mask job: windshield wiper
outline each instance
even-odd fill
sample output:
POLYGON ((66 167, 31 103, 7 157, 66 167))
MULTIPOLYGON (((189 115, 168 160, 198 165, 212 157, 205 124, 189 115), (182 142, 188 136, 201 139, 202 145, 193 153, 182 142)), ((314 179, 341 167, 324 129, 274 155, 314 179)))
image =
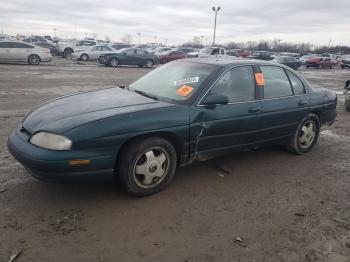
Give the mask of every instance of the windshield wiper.
POLYGON ((133 89, 135 90, 133 90, 134 92, 149 98, 156 100, 158 100, 158 97, 154 95, 148 93, 138 90, 133 89))

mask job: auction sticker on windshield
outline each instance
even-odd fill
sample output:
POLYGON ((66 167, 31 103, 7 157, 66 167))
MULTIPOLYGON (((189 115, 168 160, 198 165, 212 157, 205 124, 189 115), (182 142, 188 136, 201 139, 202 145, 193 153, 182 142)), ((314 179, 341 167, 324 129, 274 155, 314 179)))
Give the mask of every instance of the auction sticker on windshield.
POLYGON ((193 90, 194 89, 190 86, 184 85, 182 86, 178 89, 177 89, 176 93, 181 96, 185 97, 189 95, 193 90))
POLYGON ((198 83, 199 82, 199 78, 197 75, 196 77, 192 77, 184 79, 174 81, 174 85, 176 86, 178 85, 182 85, 194 83, 198 83))

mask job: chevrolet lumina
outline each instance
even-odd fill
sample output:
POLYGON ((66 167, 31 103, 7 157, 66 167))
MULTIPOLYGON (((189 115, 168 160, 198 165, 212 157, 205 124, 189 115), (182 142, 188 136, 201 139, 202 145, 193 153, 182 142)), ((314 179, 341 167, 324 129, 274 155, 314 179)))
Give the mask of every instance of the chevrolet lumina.
POLYGON ((316 142, 322 125, 330 124, 335 120, 337 99, 334 92, 325 88, 312 86, 298 73, 283 65, 265 61, 216 58, 177 60, 156 69, 124 88, 117 87, 69 95, 52 100, 40 105, 27 115, 8 138, 8 149, 12 154, 34 177, 46 180, 71 179, 104 179, 116 177, 122 182, 128 192, 138 196, 150 195, 163 189, 173 178, 177 167, 240 150, 247 150, 258 147, 285 144, 287 149, 297 154, 303 154, 312 149, 316 142))

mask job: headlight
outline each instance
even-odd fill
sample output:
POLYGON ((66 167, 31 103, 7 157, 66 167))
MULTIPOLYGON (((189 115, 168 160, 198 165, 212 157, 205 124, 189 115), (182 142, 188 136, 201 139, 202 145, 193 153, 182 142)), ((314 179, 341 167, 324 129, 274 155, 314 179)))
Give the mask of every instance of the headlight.
POLYGON ((37 133, 31 137, 30 142, 35 145, 46 149, 55 150, 70 150, 72 145, 72 141, 69 139, 63 136, 57 134, 46 132, 41 132, 37 133))

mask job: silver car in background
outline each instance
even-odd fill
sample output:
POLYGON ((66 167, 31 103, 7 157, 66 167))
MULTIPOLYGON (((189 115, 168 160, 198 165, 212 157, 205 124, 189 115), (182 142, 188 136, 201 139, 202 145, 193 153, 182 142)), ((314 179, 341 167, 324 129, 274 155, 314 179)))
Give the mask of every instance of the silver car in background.
POLYGON ((9 62, 24 62, 33 65, 37 65, 43 62, 49 62, 52 58, 49 49, 39 47, 28 43, 17 41, 0 41, 0 63, 9 62))
POLYGON ((105 53, 116 52, 116 50, 110 46, 104 45, 96 45, 96 46, 88 48, 89 49, 75 49, 73 54, 72 52, 72 59, 77 60, 86 61, 93 60, 97 60, 100 55, 105 53))

